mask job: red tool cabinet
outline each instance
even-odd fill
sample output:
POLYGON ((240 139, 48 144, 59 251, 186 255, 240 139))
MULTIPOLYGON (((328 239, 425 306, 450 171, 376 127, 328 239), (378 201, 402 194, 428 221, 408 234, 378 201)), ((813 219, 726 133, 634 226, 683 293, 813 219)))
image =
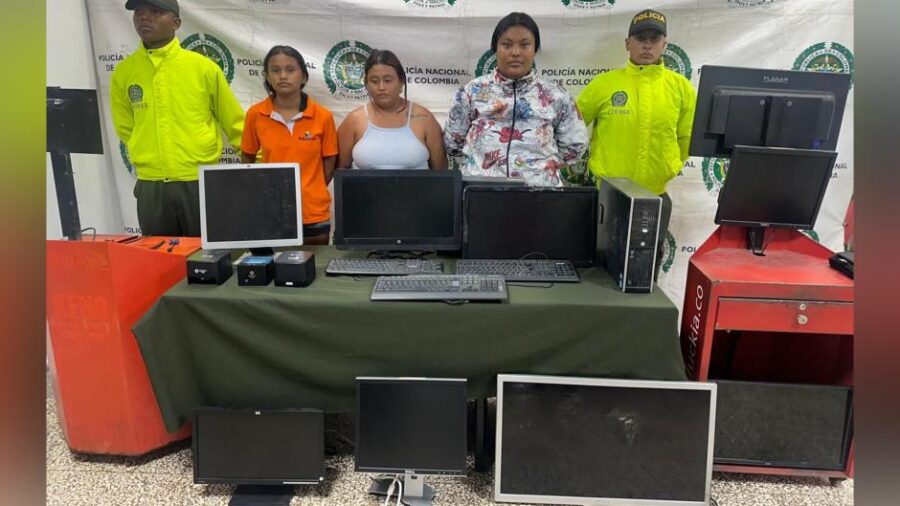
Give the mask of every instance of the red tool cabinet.
MULTIPOLYGON (((757 256, 746 248, 747 232, 744 227, 722 226, 693 255, 689 264, 681 327, 681 345, 688 378, 700 381, 729 380, 852 386, 853 360, 853 280, 830 268, 828 259, 834 253, 795 230, 775 229, 767 231, 765 256, 757 256)), ((851 439, 846 468, 841 471, 800 469, 745 465, 715 465, 714 470, 730 472, 818 476, 830 478, 845 478, 853 475, 853 444, 851 439)))

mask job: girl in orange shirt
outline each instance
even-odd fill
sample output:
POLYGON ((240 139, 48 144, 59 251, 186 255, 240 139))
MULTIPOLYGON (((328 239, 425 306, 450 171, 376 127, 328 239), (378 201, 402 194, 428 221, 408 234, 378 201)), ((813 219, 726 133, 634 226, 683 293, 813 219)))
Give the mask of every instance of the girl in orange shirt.
POLYGON ((262 163, 296 162, 300 164, 302 212, 304 244, 328 244, 330 232, 330 210, 331 198, 326 186, 331 180, 338 153, 337 135, 332 113, 312 100, 303 90, 309 78, 305 62, 301 54, 291 46, 277 45, 269 51, 264 60, 264 86, 269 96, 249 109, 246 115, 241 146, 243 163, 255 163, 260 152, 262 163))

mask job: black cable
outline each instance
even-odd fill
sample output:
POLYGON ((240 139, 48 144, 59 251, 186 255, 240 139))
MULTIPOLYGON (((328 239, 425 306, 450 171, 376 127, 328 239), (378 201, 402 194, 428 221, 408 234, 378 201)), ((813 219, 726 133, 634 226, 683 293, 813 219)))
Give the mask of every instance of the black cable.
POLYGON ((346 443, 350 445, 355 448, 355 442, 347 437, 339 431, 336 429, 325 429, 325 432, 330 432, 336 434, 338 438, 342 440, 346 443))
POLYGON ((515 129, 516 117, 517 95, 517 86, 518 78, 513 83, 514 100, 513 104, 512 113, 512 123, 509 135, 506 157, 506 177, 509 178, 509 160, 511 144, 513 140, 515 129))
POLYGON ((96 238, 97 232, 95 227, 88 227, 81 229, 80 233, 84 233, 86 231, 91 230, 92 232, 92 241, 96 241, 96 238))
POLYGON ((545 253, 540 251, 534 251, 526 254, 520 257, 519 260, 526 260, 530 258, 528 257, 535 256, 539 256, 542 258, 540 259, 545 259, 550 260, 549 256, 545 253))
POLYGON ((455 306, 459 306, 467 304, 470 300, 443 300, 442 302, 449 305, 455 306))
POLYGON ((710 506, 719 506, 719 505, 716 499, 712 497, 710 497, 710 506))

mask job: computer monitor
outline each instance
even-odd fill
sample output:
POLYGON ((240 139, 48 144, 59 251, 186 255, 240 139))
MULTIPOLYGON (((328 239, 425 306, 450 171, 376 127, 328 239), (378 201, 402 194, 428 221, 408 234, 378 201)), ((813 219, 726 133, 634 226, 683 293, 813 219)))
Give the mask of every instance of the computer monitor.
POLYGON ((714 457, 715 464, 842 471, 846 470, 853 433, 853 389, 847 386, 716 380, 718 408, 714 457))
POLYGON ((297 163, 278 164, 245 164, 201 166, 199 176, 199 188, 201 223, 201 244, 204 249, 231 249, 268 248, 303 245, 300 169, 297 163))
POLYGON ((719 203, 715 218, 715 223, 750 227, 751 250, 762 255, 764 228, 783 227, 801 229, 813 228, 832 173, 837 153, 832 151, 735 146, 729 170, 719 197, 719 203))
POLYGON ((194 482, 203 484, 224 483, 243 485, 272 485, 317 484, 323 481, 325 476, 324 453, 324 413, 319 409, 290 409, 263 411, 244 409, 201 408, 195 412, 193 420, 193 462, 194 482))
POLYGON ((340 250, 396 251, 458 251, 460 247, 461 225, 461 190, 462 178, 459 171, 403 170, 372 170, 340 170, 335 173, 334 182, 335 208, 335 224, 334 245, 340 250))
POLYGON ((735 145, 761 146, 832 150, 836 148, 850 82, 849 74, 730 67, 706 65, 702 68, 689 153, 693 156, 716 157, 729 157, 735 145))
POLYGON ((592 264, 596 250, 598 195, 595 187, 566 187, 468 186, 463 195, 463 258, 486 259, 536 259, 571 260, 575 266, 584 267, 592 264))
MULTIPOLYGON (((466 467, 467 420, 465 379, 430 378, 393 378, 357 377, 357 403, 356 422, 355 471, 398 474, 403 476, 403 495, 405 503, 427 504, 434 495, 433 489, 423 484, 419 475, 465 475, 466 467)), ((368 492, 376 494, 386 494, 390 480, 376 480, 368 492)))
POLYGON ((499 374, 498 381, 495 475, 495 502, 622 506, 641 504, 691 506, 709 505, 715 428, 716 386, 711 383, 629 380, 499 374))

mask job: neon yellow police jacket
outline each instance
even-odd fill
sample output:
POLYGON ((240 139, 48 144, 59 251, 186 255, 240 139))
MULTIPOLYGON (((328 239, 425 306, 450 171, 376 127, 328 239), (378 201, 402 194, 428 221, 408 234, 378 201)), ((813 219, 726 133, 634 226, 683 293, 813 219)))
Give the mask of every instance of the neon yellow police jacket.
POLYGON ((666 68, 662 62, 654 65, 637 65, 629 60, 626 67, 600 74, 591 81, 577 99, 577 105, 587 125, 593 123, 588 166, 598 182, 603 177, 626 177, 660 195, 666 191, 666 184, 678 174, 687 158, 696 99, 696 94, 690 82, 679 74, 666 68))
POLYGON ((202 55, 182 48, 177 37, 160 49, 148 50, 141 44, 139 49, 117 65, 111 77, 110 94, 112 118, 117 134, 126 146, 139 179, 155 181, 192 181, 198 179, 198 165, 217 164, 222 150, 222 128, 234 147, 240 146, 244 117, 244 111, 231 90, 220 68, 213 61, 202 55))

